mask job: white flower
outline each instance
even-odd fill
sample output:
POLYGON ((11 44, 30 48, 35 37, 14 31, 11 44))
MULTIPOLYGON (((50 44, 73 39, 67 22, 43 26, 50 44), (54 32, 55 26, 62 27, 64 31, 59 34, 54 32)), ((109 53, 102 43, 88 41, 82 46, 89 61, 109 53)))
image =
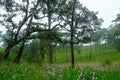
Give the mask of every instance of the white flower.
POLYGON ((59 77, 62 78, 64 76, 60 74, 59 77))
POLYGON ((95 76, 95 72, 91 73, 94 75, 92 76, 95 76))
POLYGON ((95 78, 96 77, 92 76, 92 80, 95 80, 95 78))
POLYGON ((84 76, 83 75, 82 71, 81 70, 80 77, 84 76))
POLYGON ((16 78, 15 74, 12 78, 14 78, 12 79, 16 78))

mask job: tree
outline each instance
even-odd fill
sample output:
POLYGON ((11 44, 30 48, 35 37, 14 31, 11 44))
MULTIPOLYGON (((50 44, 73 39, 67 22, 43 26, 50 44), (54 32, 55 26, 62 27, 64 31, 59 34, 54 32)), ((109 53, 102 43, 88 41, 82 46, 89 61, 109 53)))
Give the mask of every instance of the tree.
POLYGON ((112 21, 116 23, 110 28, 112 29, 108 30, 112 33, 112 38, 113 42, 115 45, 117 50, 120 51, 120 14, 117 14, 117 16, 115 20, 112 21))
POLYGON ((110 30, 112 34, 112 38, 113 42, 116 47, 117 50, 120 51, 120 24, 116 24, 115 26, 110 29, 110 30))
POLYGON ((100 25, 101 21, 101 20, 97 18, 96 13, 92 12, 94 11, 89 11, 87 8, 82 6, 83 5, 78 2, 80 1, 74 0, 68 0, 70 1, 66 1, 68 2, 64 4, 65 5, 61 7, 60 16, 61 18, 64 22, 64 26, 61 27, 64 31, 69 32, 70 36, 70 38, 71 40, 67 42, 71 44, 71 65, 74 69, 74 44, 76 44, 88 42, 90 41, 90 39, 91 35, 90 37, 91 31, 92 33, 94 29, 95 31, 95 26, 96 26, 100 25))
MULTIPOLYGON (((49 56, 49 62, 50 60, 50 55, 49 48, 49 44, 48 40, 52 41, 51 42, 51 46, 52 58, 53 56, 54 49, 57 43, 63 42, 64 41, 60 38, 63 36, 63 32, 62 34, 58 28, 55 28, 55 29, 49 32, 49 35, 48 32, 41 32, 30 36, 31 39, 39 39, 39 43, 40 51, 41 58, 45 58, 44 57, 47 52, 49 56)), ((52 62, 53 62, 53 61, 52 60, 52 62)))
POLYGON ((31 35, 34 32, 33 29, 34 26, 35 28, 35 24, 33 27, 32 23, 33 19, 36 17, 38 9, 38 6, 40 2, 40 0, 34 1, 34 2, 30 0, 23 0, 20 2, 15 1, 17 0, 8 0, 10 1, 5 0, 1 0, 1 6, 3 6, 3 8, 4 8, 6 12, 3 14, 1 14, 3 18, 3 21, 0 21, 2 25, 6 27, 7 31, 4 37, 3 36, 4 41, 8 42, 7 43, 7 46, 3 54, 2 58, 5 59, 7 58, 11 50, 14 46, 27 39, 27 37, 31 35), (19 20, 15 20, 18 18, 19 18, 19 20))
POLYGON ((7 32, 8 36, 3 39, 7 40, 8 45, 5 50, 4 53, 3 57, 1 58, 6 59, 7 58, 12 47, 14 46, 23 40, 24 38, 18 40, 18 37, 20 30, 25 23, 28 19, 30 16, 30 14, 28 17, 28 11, 27 13, 28 9, 29 2, 27 0, 27 5, 25 6, 24 4, 25 9, 24 7, 25 11, 18 12, 18 11, 19 10, 23 8, 23 6, 22 8, 19 4, 12 0, 6 1, 8 0, 3 0, 5 1, 1 1, 1 2, 3 6, 6 11, 6 14, 3 15, 4 21, 2 22, 3 26, 5 26, 7 28, 7 32), (21 14, 22 12, 25 13, 24 17, 25 15, 24 19, 21 19, 24 21, 19 21, 19 23, 17 24, 13 21, 14 17, 18 17, 17 16, 18 13, 21 14), (14 4, 15 6, 18 5, 18 8, 14 9, 14 4), (14 30, 17 29, 17 31, 14 30), (3 5, 6 4, 5 6, 3 5), (17 14, 15 14, 16 12, 17 14))
POLYGON ((74 69, 74 44, 78 44, 82 42, 84 42, 82 43, 88 42, 91 40, 91 36, 95 28, 93 27, 100 24, 100 20, 97 18, 96 13, 93 12, 88 10, 87 8, 82 6, 82 4, 80 4, 78 0, 35 0, 37 1, 29 0, 22 0, 20 3, 15 0, 11 0, 9 1, 5 0, 1 0, 1 4, 4 8, 6 12, 4 15, 2 15, 4 22, 1 21, 4 27, 5 25, 7 30, 6 34, 8 34, 4 36, 4 40, 6 40, 7 44, 7 46, 5 50, 2 58, 5 59, 8 57, 9 53, 13 47, 21 42, 23 42, 19 52, 22 52, 19 54, 20 56, 23 51, 23 49, 26 39, 31 38, 29 37, 33 34, 31 33, 38 34, 33 32, 37 32, 36 31, 41 33, 39 36, 40 37, 40 41, 45 40, 48 42, 49 49, 48 50, 50 56, 49 57, 49 63, 52 63, 53 51, 53 44, 57 42, 55 41, 70 43, 71 45, 71 65, 74 69), (66 37, 59 35, 60 31, 57 30, 61 30, 61 32, 62 34, 62 31, 67 32, 69 35, 70 40, 65 40, 64 38, 66 37), (16 22, 15 18, 21 18, 16 22), (43 34, 42 33, 42 31, 44 31, 43 34), (44 33, 44 37, 43 35, 44 33))
POLYGON ((47 27, 46 28, 50 30, 46 33, 48 37, 48 43, 49 49, 48 48, 49 52, 48 50, 49 54, 49 62, 50 64, 53 63, 53 59, 52 61, 53 57, 53 48, 52 44, 54 40, 50 39, 49 38, 49 37, 53 36, 51 34, 54 29, 56 29, 56 27, 60 26, 60 25, 62 22, 60 18, 59 17, 59 9, 62 5, 64 1, 65 3, 65 0, 42 0, 42 5, 41 3, 42 7, 42 10, 44 11, 42 11, 44 15, 47 15, 47 27))

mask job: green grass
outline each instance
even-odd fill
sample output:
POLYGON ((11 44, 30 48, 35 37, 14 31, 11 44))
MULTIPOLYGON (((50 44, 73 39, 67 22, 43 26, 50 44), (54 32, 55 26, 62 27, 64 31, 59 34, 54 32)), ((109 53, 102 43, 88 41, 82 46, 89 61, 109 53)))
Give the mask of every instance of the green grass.
MULTIPOLYGON (((105 51, 98 49, 95 50, 95 48, 100 48, 101 45, 95 45, 91 47, 91 50, 90 50, 90 46, 86 46, 75 48, 75 64, 76 68, 74 69, 73 70, 70 66, 71 56, 70 52, 70 48, 68 46, 67 52, 68 58, 68 62, 66 65, 66 48, 64 47, 61 48, 56 50, 54 56, 54 64, 52 65, 47 64, 48 57, 46 55, 45 60, 46 61, 42 64, 36 63, 38 62, 38 58, 34 60, 30 58, 31 62, 27 61, 29 59, 27 58, 22 58, 19 64, 15 64, 11 63, 15 57, 15 54, 12 53, 8 59, 4 61, 0 60, 0 80, 120 80, 120 52, 117 52, 113 45, 106 45, 106 47, 105 51), (90 51, 92 52, 92 60, 90 61, 89 57, 89 53, 90 51), (79 51, 81 53, 78 53, 78 49, 79 51)), ((2 51, 0 51, 0 56, 2 56, 2 51)), ((104 45, 102 45, 102 48, 104 48, 104 45)))
POLYGON ((12 64, 8 63, 10 64, 2 63, 0 66, 0 80, 120 80, 120 72, 119 67, 120 69, 119 65, 115 66, 116 67, 114 70, 114 68, 103 70, 94 70, 90 68, 89 67, 80 69, 78 65, 75 69, 70 68, 69 66, 63 65, 53 65, 49 66, 48 64, 44 64, 40 66, 41 65, 36 65, 23 62, 22 63, 15 65, 17 64, 12 64))
MULTIPOLYGON (((74 53, 75 57, 75 61, 76 65, 78 63, 84 63, 99 62, 103 62, 103 63, 109 60, 110 61, 114 61, 112 62, 116 61, 120 61, 120 52, 118 52, 112 44, 108 44, 104 45, 93 45, 91 48, 91 50, 90 50, 90 46, 84 46, 76 48, 75 46, 74 53), (90 51, 91 51, 92 55, 92 58, 90 62, 90 58, 90 51), (81 53, 78 53, 78 49, 79 51, 81 53)), ((66 47, 62 47, 62 48, 58 50, 58 48, 56 51, 54 56, 56 57, 56 62, 54 63, 59 63, 57 64, 62 63, 66 63, 66 52, 68 56, 68 62, 72 61, 71 60, 70 47, 67 47, 67 53, 66 51, 66 47)), ((55 61, 55 59, 53 60, 55 61)))

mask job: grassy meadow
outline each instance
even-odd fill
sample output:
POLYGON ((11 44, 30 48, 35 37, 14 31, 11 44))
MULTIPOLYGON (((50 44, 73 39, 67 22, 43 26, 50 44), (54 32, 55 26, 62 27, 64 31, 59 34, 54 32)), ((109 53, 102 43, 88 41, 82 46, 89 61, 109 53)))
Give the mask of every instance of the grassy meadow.
MULTIPOLYGON (((12 59, 14 59, 14 55, 12 53, 10 56, 7 60, 3 61, 1 59, 0 64, 0 80, 120 80, 120 52, 116 51, 116 50, 113 45, 95 45, 91 46, 87 46, 79 47, 81 46, 75 47, 75 68, 71 68, 70 61, 71 56, 70 53, 70 48, 65 46, 63 47, 57 48, 55 52, 54 53, 54 63, 51 65, 50 66, 47 62, 47 55, 45 58, 44 62, 40 64, 38 60, 38 63, 31 62, 31 63, 26 60, 29 58, 22 58, 19 64, 14 64, 12 63, 12 59), (91 59, 90 61, 90 53, 92 54, 91 59)), ((0 51, 1 56, 2 55, 2 51, 0 51)))

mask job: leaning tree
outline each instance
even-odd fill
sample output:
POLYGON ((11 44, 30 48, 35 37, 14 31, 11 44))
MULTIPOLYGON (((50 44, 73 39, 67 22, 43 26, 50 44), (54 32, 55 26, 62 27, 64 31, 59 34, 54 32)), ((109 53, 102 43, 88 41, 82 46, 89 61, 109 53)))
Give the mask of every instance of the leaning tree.
MULTIPOLYGON (((35 33, 35 29, 32 28, 34 27, 38 27, 34 25, 33 27, 32 23, 36 16, 38 11, 39 11, 39 6, 40 0, 34 0, 36 1, 28 0, 17 1, 15 0, 0 0, 0 4, 2 7, 2 9, 6 12, 2 14, 1 15, 1 16, 3 20, 1 21, 0 21, 3 26, 7 29, 6 33, 3 37, 4 41, 8 44, 6 44, 6 49, 5 49, 3 54, 2 59, 6 59, 8 56, 12 48, 16 45, 23 41, 24 44, 24 42, 30 34, 31 35, 34 31, 35 33)), ((21 53, 22 49, 21 48, 19 52, 21 53)), ((42 16, 39 17, 43 18, 43 14, 42 16)), ((40 31, 42 31, 41 28, 40 31)), ((18 55, 20 55, 19 53, 18 55)))

